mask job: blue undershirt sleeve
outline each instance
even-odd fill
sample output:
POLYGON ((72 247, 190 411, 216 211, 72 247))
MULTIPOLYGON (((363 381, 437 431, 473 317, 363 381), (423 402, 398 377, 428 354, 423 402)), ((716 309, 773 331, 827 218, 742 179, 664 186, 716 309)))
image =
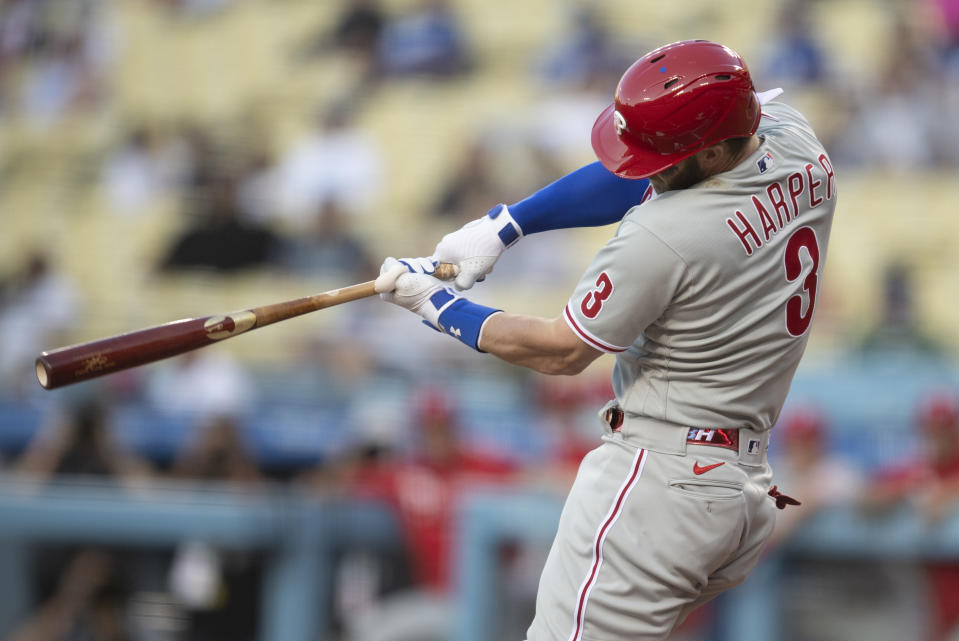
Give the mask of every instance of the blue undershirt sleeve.
POLYGON ((649 188, 649 179, 623 179, 608 171, 597 161, 570 173, 515 204, 508 205, 509 212, 525 234, 557 229, 606 225, 619 221, 630 208, 641 203, 649 188))

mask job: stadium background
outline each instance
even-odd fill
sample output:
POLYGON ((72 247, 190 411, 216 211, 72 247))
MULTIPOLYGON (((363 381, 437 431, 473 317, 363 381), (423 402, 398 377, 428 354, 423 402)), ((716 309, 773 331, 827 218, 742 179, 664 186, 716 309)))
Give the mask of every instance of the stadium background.
MULTIPOLYGON (((944 639, 959 610, 956 599, 958 463, 933 461, 930 444, 948 457, 959 384, 959 223, 953 207, 959 148, 959 9, 949 0, 640 3, 636 2, 319 2, 303 0, 10 0, 0 3, 0 577, 4 639, 387 639, 405 617, 452 627, 450 639, 523 638, 542 558, 576 460, 598 434, 593 412, 607 396, 607 359, 575 379, 547 379, 493 362, 426 331, 409 315, 370 299, 296 319, 183 358, 50 393, 35 384, 32 361, 38 351, 181 318, 245 308, 371 279, 383 257, 428 254, 440 236, 498 203, 514 201, 591 159, 588 128, 630 61, 659 44, 699 36, 729 44, 746 58, 759 88, 781 86, 822 136, 837 170, 840 199, 813 335, 771 450, 784 491, 807 500, 808 508, 788 517, 757 577, 692 620, 676 639, 944 639), (460 447, 456 467, 429 459, 460 447)), ((555 315, 593 253, 613 230, 604 228, 530 236, 508 253, 473 298, 517 312, 555 315)))

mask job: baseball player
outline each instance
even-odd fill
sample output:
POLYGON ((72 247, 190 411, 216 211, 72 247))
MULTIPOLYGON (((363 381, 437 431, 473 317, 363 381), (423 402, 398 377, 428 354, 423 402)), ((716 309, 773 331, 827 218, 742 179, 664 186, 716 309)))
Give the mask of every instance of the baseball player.
POLYGON ((551 374, 575 374, 604 353, 616 354, 613 381, 616 398, 600 411, 604 428, 603 443, 582 460, 542 576, 528 641, 663 639, 696 607, 745 579, 773 528, 775 509, 795 501, 777 492, 766 457, 769 433, 780 411, 806 343, 816 304, 838 190, 831 162, 803 115, 781 103, 765 103, 780 92, 756 93, 745 62, 730 48, 702 40, 671 43, 637 60, 620 79, 613 104, 597 118, 591 140, 602 167, 588 166, 537 193, 512 211, 504 205, 441 240, 433 257, 384 262, 379 283, 385 299, 420 314, 433 328, 509 362, 551 374), (550 319, 510 314, 473 303, 459 293, 489 272, 500 253, 525 233, 608 222, 628 208, 613 238, 597 253, 560 316, 550 319), (437 260, 454 261, 462 270, 454 290, 428 274, 437 260), (584 204, 595 197, 600 203, 576 213, 562 201, 584 204))

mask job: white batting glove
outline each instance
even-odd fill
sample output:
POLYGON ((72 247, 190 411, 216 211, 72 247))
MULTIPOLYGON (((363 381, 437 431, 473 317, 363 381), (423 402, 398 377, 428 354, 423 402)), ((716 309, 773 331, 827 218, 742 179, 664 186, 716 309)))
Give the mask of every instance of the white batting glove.
POLYGON ((435 269, 435 263, 430 259, 397 259, 390 257, 382 265, 376 287, 382 299, 407 309, 421 316, 430 327, 453 337, 479 352, 480 335, 487 319, 500 310, 478 305, 464 298, 431 274, 435 269))
POLYGON ((405 258, 399 260, 389 256, 381 266, 380 275, 375 286, 383 300, 400 306, 420 315, 433 327, 437 329, 440 310, 429 303, 429 298, 438 292, 449 288, 441 281, 431 275, 435 269, 435 264, 428 258, 405 258))
POLYGON ((471 288, 475 282, 483 280, 487 274, 491 273, 496 262, 503 251, 517 242, 523 235, 521 228, 512 217, 505 203, 492 208, 486 216, 468 223, 458 230, 444 236, 436 247, 431 258, 435 261, 453 263, 459 267, 459 273, 454 282, 456 289, 463 290, 471 288))
POLYGON ((433 274, 438 263, 430 258, 410 258, 396 259, 389 256, 381 267, 380 274, 375 281, 374 286, 375 291, 385 300, 390 301, 387 295, 395 289, 396 280, 400 275, 410 273, 433 274))

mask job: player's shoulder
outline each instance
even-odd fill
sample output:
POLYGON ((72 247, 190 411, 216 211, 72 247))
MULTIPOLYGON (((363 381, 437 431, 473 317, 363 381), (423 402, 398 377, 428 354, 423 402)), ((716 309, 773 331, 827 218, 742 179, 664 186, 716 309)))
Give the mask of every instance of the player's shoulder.
POLYGON ((645 237, 649 240, 666 245, 675 250, 677 234, 682 235, 688 223, 687 213, 701 209, 700 196, 692 189, 670 191, 652 198, 641 206, 633 208, 623 219, 618 234, 636 237, 645 237))
POLYGON ((757 132, 761 135, 774 134, 778 131, 797 131, 815 138, 815 133, 809 121, 798 109, 781 102, 771 102, 762 106, 762 114, 757 132))

